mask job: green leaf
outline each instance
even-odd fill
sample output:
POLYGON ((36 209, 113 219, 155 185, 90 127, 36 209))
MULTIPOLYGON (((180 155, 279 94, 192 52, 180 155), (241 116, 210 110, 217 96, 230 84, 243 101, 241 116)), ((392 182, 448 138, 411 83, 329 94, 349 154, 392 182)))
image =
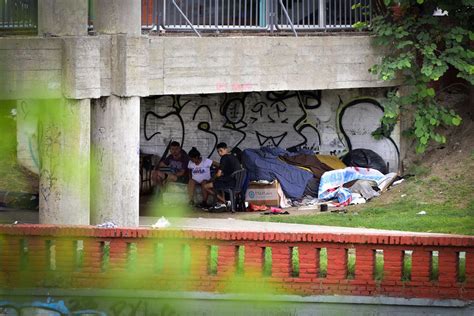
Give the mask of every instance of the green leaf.
POLYGON ((418 5, 419 4, 423 4, 424 0, 417 0, 418 5))
POLYGON ((426 149, 426 145, 420 143, 418 144, 417 144, 416 148, 416 152, 419 154, 423 153, 426 149))
POLYGON ((459 126, 461 123, 462 119, 458 116, 454 117, 453 117, 451 122, 453 122, 451 123, 455 126, 459 126))

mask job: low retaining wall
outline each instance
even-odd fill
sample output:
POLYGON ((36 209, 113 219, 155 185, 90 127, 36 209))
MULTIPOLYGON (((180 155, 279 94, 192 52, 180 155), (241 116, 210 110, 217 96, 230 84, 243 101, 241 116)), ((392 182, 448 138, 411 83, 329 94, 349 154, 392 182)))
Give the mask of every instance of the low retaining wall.
POLYGON ((403 234, 352 234, 202 231, 177 229, 157 230, 142 228, 138 229, 53 226, 45 225, 0 225, 0 288, 80 288, 155 290, 162 291, 191 291, 221 293, 245 293, 311 295, 388 296, 392 297, 474 300, 474 237, 453 235, 427 236, 407 236, 403 234), (382 265, 375 257, 383 257, 383 272, 373 272, 382 265), (321 256, 322 251, 328 255, 321 256))

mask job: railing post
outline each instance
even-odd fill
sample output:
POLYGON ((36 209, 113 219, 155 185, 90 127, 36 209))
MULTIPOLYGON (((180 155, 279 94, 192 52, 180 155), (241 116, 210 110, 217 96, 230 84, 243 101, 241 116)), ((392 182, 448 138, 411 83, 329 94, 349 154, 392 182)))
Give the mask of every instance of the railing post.
POLYGON ((219 33, 219 27, 218 29, 219 21, 219 0, 215 0, 214 13, 215 11, 214 18, 216 30, 216 33, 219 33))
POLYGON ((276 14, 277 8, 276 1, 278 0, 268 0, 268 4, 267 9, 269 21, 270 33, 273 33, 276 28, 276 14))
POLYGON ((295 36, 296 37, 298 36, 294 26, 293 21, 292 21, 286 8, 284 5, 282 0, 279 0, 279 2, 284 13, 287 19, 289 24, 290 24, 291 29, 295 36))
POLYGON ((319 14, 319 27, 325 29, 326 27, 326 0, 318 0, 318 4, 319 6, 318 10, 319 14))

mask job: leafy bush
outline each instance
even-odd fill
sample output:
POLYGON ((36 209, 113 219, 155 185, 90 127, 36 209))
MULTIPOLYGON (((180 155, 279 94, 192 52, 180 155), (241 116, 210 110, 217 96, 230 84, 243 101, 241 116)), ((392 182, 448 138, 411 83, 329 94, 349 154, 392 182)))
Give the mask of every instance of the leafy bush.
POLYGON ((474 16, 474 0, 463 0, 459 1, 441 0, 379 0, 374 2, 375 15, 370 26, 363 23, 354 26, 359 28, 368 27, 376 35, 375 44, 385 48, 385 55, 379 63, 370 68, 370 72, 377 75, 383 80, 392 80, 400 77, 409 88, 407 93, 401 95, 397 89, 390 91, 384 104, 385 112, 381 127, 372 134, 377 138, 390 135, 402 111, 410 107, 415 107, 413 125, 407 132, 417 140, 416 151, 422 154, 431 141, 445 143, 447 138, 438 131, 440 126, 457 126, 461 124, 461 117, 452 110, 442 106, 437 102, 434 84, 451 68, 457 69, 457 76, 464 79, 472 85, 474 81, 474 52, 471 45, 474 38, 473 26, 474 16), (433 14, 438 8, 445 16, 434 16, 433 14))

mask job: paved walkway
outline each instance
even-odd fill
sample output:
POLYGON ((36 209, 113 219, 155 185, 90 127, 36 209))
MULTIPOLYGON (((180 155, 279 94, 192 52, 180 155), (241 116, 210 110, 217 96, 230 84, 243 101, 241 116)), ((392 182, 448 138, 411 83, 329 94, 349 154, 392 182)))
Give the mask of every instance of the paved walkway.
MULTIPOLYGON (((172 227, 183 229, 215 231, 240 232, 285 232, 292 233, 296 232, 303 233, 321 233, 344 234, 350 233, 357 234, 372 234, 376 235, 383 234, 388 234, 408 236, 437 236, 444 237, 457 235, 429 233, 422 233, 388 230, 327 226, 284 223, 262 222, 238 219, 241 217, 249 215, 248 213, 209 213, 196 211, 192 213, 193 217, 181 218, 167 218, 172 227), (199 217, 199 214, 207 216, 217 216, 221 218, 207 218, 199 217)), ((25 223, 38 224, 38 211, 14 211, 0 208, 0 224, 13 224, 16 220, 19 223, 25 223)), ((141 227, 149 227, 157 222, 160 217, 154 217, 140 216, 140 221, 139 223, 141 227)), ((258 213, 250 213, 255 217, 262 216, 258 213)))
MULTIPOLYGON (((409 236, 451 237, 457 235, 429 233, 422 233, 387 230, 360 228, 356 228, 329 226, 311 225, 285 223, 263 222, 236 219, 231 217, 232 214, 229 213, 229 218, 224 219, 220 218, 170 218, 167 220, 171 223, 171 227, 193 230, 224 231, 229 232, 259 232, 308 233, 320 233, 343 234, 351 233, 352 234, 371 234, 375 235, 386 234, 409 236)), ((140 225, 145 227, 153 225, 159 219, 155 217, 140 217, 140 225)))

